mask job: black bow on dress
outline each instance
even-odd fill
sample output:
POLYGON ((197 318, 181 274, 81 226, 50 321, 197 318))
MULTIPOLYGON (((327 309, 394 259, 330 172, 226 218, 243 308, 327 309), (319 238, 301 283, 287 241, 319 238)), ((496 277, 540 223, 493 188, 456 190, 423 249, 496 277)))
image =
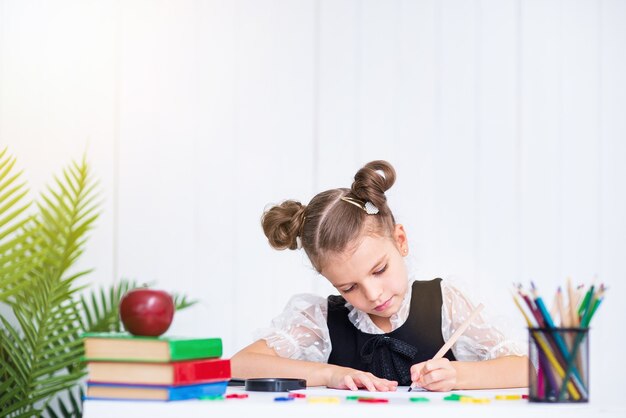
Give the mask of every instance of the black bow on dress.
POLYGON ((361 350, 361 360, 368 365, 368 371, 381 378, 398 381, 399 385, 411 385, 410 368, 418 351, 415 347, 401 340, 384 335, 376 335, 366 341, 361 350))

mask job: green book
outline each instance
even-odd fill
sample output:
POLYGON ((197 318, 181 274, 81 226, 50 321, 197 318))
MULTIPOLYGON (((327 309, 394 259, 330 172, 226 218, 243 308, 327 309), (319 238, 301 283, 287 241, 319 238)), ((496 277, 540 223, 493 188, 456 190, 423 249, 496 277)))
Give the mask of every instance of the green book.
POLYGON ((218 358, 222 356, 222 338, 198 338, 160 337, 148 337, 136 336, 126 333, 84 333, 83 338, 85 350, 84 360, 89 361, 159 362, 165 362, 212 358, 218 358))

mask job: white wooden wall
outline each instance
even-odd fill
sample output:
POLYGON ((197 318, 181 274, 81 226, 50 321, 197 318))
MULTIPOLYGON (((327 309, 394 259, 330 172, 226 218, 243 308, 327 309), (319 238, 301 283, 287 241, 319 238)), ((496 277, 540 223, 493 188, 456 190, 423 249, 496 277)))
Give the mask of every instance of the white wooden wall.
POLYGON ((595 397, 616 392, 625 366, 604 360, 621 358, 626 336, 618 321, 626 316, 624 303, 626 263, 626 0, 363 0, 111 0, 0 0, 0 144, 16 156, 35 194, 66 164, 86 152, 101 184, 104 210, 80 265, 97 269, 90 279, 96 287, 125 277, 158 282, 160 287, 197 297, 201 304, 177 316, 173 329, 177 334, 222 336, 228 356, 251 341, 253 330, 268 323, 294 292, 327 293, 332 289, 312 271, 300 252, 274 252, 266 243, 258 221, 265 205, 291 197, 307 201, 322 189, 348 186, 358 167, 372 159, 388 159, 397 167, 398 181, 388 195, 397 217, 408 229, 413 257, 421 278, 454 277, 521 329, 523 324, 507 296, 510 282, 535 280, 548 296, 569 276, 588 283, 595 274, 611 288, 592 330, 592 378, 595 397))

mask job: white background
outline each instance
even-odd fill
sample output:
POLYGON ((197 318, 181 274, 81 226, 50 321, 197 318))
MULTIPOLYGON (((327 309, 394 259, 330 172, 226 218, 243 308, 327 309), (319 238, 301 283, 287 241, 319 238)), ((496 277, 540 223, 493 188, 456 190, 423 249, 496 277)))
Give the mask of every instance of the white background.
POLYGON ((623 375, 626 247, 626 0, 447 0, 443 1, 271 0, 204 1, 200 0, 0 0, 0 145, 16 157, 34 196, 68 163, 86 154, 101 185, 102 213, 79 266, 97 269, 89 278, 95 289, 124 277, 157 282, 159 287, 193 296, 200 304, 176 316, 172 331, 179 335, 223 337, 226 357, 251 341, 253 330, 268 324, 295 292, 314 292, 324 295, 333 290, 309 266, 301 252, 276 252, 268 246, 258 221, 265 206, 291 197, 307 202, 316 192, 333 187, 348 187, 356 170, 371 159, 388 159, 396 168, 399 180, 389 193, 390 205, 409 233, 412 259, 420 278, 447 277, 465 285, 474 299, 485 301, 490 310, 510 318, 510 327, 523 331, 523 322, 507 293, 512 281, 536 281, 547 300, 567 277, 589 284, 594 276, 609 286, 609 293, 592 326, 592 396, 618 396, 623 375))

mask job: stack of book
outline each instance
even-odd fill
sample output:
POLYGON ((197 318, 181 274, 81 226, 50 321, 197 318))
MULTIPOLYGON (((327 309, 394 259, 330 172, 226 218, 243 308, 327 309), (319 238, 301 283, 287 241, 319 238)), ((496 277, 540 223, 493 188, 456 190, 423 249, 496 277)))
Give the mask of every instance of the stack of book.
POLYGON ((220 338, 192 339, 168 337, 139 337, 124 333, 88 333, 84 335, 85 359, 88 363, 88 377, 86 398, 93 399, 158 400, 167 401, 193 399, 223 395, 231 376, 230 361, 222 358, 222 342, 220 338))

